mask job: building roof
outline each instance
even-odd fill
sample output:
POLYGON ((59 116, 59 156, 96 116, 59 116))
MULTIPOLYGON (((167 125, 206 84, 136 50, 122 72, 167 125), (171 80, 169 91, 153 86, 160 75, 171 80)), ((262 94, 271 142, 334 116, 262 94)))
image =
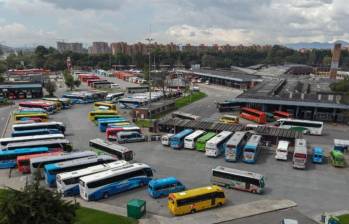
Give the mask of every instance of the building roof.
POLYGON ((42 88, 42 84, 40 83, 21 83, 17 82, 19 83, 5 83, 0 85, 0 89, 8 89, 25 88, 42 88))
POLYGON ((261 81, 259 76, 254 75, 250 74, 243 70, 220 70, 200 69, 193 69, 191 70, 178 70, 179 72, 188 73, 192 73, 212 78, 219 78, 227 80, 229 80, 237 82, 246 82, 257 81, 261 81))

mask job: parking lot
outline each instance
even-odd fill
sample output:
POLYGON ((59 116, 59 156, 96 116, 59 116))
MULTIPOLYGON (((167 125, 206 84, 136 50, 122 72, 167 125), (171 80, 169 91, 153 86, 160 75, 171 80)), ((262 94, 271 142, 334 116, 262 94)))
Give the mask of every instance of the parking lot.
MULTIPOLYGON (((289 199, 294 201, 298 204, 300 211, 308 215, 313 216, 325 211, 332 211, 341 210, 349 207, 349 177, 348 168, 341 169, 333 167, 329 164, 315 165, 309 163, 307 170, 293 170, 290 158, 287 162, 275 161, 272 150, 266 150, 262 152, 258 160, 257 164, 251 165, 240 162, 234 163, 226 163, 223 158, 208 158, 203 153, 192 150, 176 150, 162 146, 160 142, 151 142, 147 143, 134 143, 125 145, 135 152, 135 161, 149 164, 154 170, 154 178, 174 176, 181 180, 189 188, 210 185, 210 170, 219 165, 256 172, 262 174, 266 177, 266 188, 264 194, 259 195, 233 190, 225 190, 229 206, 267 198, 272 199, 289 199)), ((76 150, 89 150, 88 141, 93 138, 105 138, 105 133, 101 133, 94 124, 89 121, 87 115, 93 105, 75 105, 73 109, 65 110, 51 116, 51 120, 63 121, 67 128, 67 137, 72 143, 76 150)), ((200 88, 210 96, 186 107, 182 110, 214 120, 219 114, 216 109, 213 101, 232 98, 239 91, 226 89, 221 90, 212 85, 200 88)), ((153 199, 146 193, 146 188, 142 188, 123 193, 101 201, 108 204, 125 207, 128 200, 138 198, 146 200, 148 212, 165 216, 170 216, 167 207, 167 198, 153 199)), ((325 127, 325 135, 320 137, 312 136, 307 136, 312 145, 318 144, 323 145, 329 149, 333 142, 333 138, 346 138, 349 128, 345 126, 337 126, 330 124, 325 127)), ((7 175, 4 170, 0 172, 3 177, 7 175)), ((126 115, 127 111, 122 111, 126 115)))

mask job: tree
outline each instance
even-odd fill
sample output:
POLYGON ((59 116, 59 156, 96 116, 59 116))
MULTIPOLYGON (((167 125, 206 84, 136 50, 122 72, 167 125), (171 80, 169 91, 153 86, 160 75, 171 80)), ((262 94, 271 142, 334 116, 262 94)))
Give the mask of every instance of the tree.
POLYGON ((53 95, 57 88, 56 83, 51 81, 50 79, 44 86, 46 90, 49 94, 49 96, 53 96, 53 95))
POLYGON ((74 86, 79 87, 81 85, 81 81, 77 79, 78 80, 74 80, 74 86))
POLYGON ((72 75, 66 70, 63 73, 63 74, 66 86, 72 91, 74 87, 74 79, 72 75))
POLYGON ((62 224, 69 224, 73 223, 76 216, 76 210, 79 206, 79 204, 74 204, 70 201, 63 200, 61 194, 55 191, 52 191, 40 186, 39 179, 33 183, 26 185, 22 192, 21 191, 10 188, 3 194, 1 194, 0 203, 0 223, 8 224, 15 223, 32 223, 34 224, 39 223, 62 224))

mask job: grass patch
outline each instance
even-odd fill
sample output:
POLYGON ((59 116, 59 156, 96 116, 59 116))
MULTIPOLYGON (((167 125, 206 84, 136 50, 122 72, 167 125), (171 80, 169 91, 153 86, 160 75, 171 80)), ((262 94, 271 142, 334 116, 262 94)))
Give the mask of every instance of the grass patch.
POLYGON ((339 219, 341 224, 349 224, 349 214, 345 214, 345 215, 338 216, 339 219))
POLYGON ((138 126, 142 128, 148 128, 153 126, 153 124, 152 120, 146 119, 141 119, 134 122, 137 126, 138 126))
POLYGON ((191 95, 182 97, 176 100, 175 105, 176 103, 176 108, 178 109, 185 106, 190 104, 203 98, 207 96, 205 93, 201 92, 195 92, 191 95))
POLYGON ((130 218, 112 214, 88 208, 82 207, 78 209, 77 209, 76 213, 77 217, 76 216, 77 220, 74 224, 97 224, 95 223, 102 224, 134 224, 138 223, 138 221, 130 218))

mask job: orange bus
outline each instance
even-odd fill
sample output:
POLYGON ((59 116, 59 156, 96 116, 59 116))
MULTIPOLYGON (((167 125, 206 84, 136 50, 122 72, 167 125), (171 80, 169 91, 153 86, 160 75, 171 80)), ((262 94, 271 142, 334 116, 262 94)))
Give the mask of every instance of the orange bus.
POLYGON ((266 113, 256 109, 246 107, 242 107, 241 110, 240 117, 245 119, 248 120, 253 121, 260 124, 265 124, 266 122, 266 113))
POLYGON ((290 113, 282 111, 274 111, 273 114, 275 120, 277 120, 283 118, 291 118, 292 116, 290 113))
POLYGON ((50 156, 59 155, 63 153, 63 151, 55 151, 53 152, 43 153, 27 155, 19 156, 17 158, 17 164, 18 170, 20 173, 25 174, 30 173, 30 159, 33 158, 39 157, 50 156))

